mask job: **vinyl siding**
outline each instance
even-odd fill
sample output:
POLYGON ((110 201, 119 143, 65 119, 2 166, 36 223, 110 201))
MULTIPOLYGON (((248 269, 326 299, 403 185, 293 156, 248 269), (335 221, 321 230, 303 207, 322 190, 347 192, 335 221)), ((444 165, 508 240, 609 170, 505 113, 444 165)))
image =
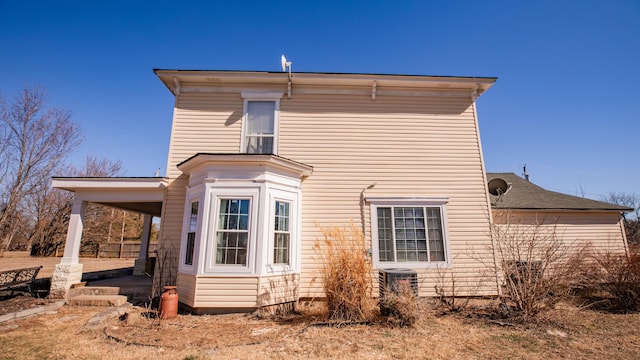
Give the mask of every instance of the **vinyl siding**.
MULTIPOLYGON (((476 295, 495 292, 495 286, 486 280, 491 278, 491 271, 481 263, 492 263, 491 242, 489 235, 488 214, 478 138, 473 111, 469 100, 460 98, 381 97, 373 101, 367 96, 299 95, 292 101, 283 100, 281 104, 280 123, 280 155, 314 166, 314 173, 303 182, 303 208, 301 297, 321 297, 320 258, 313 248, 315 241, 321 234, 317 226, 347 225, 351 218, 357 224, 361 224, 360 205, 360 191, 375 182, 375 187, 365 192, 367 197, 448 197, 447 214, 452 267, 461 293, 476 295), (488 283, 477 289, 479 282, 488 283)), ((421 295, 433 295, 434 282, 444 276, 451 277, 447 270, 419 270, 421 295)), ((371 243, 369 204, 365 208, 366 240, 371 243)))
POLYGON ((194 307, 195 299, 196 277, 192 275, 188 274, 178 273, 177 278, 177 290, 179 297, 179 301, 189 306, 194 307))
POLYGON ((622 220, 619 212, 614 211, 602 212, 591 212, 587 211, 579 212, 507 211, 494 209, 494 223, 498 226, 506 227, 509 217, 513 219, 512 224, 531 224, 540 223, 550 232, 555 225, 555 233, 566 244, 574 249, 578 249, 589 244, 595 251, 624 253, 626 249, 622 228, 622 220))
POLYGON ((196 279, 194 308, 212 308, 216 307, 229 308, 255 308, 257 305, 258 281, 258 277, 236 277, 214 276, 198 276, 196 279))
POLYGON ((298 290, 299 276, 296 274, 287 274, 283 275, 278 275, 263 277, 259 279, 259 290, 258 303, 262 306, 267 306, 287 302, 297 301, 298 297, 298 290))
POLYGON ((181 173, 176 165, 199 152, 228 153, 239 153, 241 136, 241 120, 243 108, 243 101, 239 93, 218 93, 214 94, 198 93, 187 93, 179 96, 176 103, 174 124, 172 130, 170 149, 167 170, 168 177, 173 178, 178 177, 181 173))
MULTIPOLYGON (((365 192, 365 197, 392 197, 449 198, 446 208, 452 269, 460 295, 496 294, 495 276, 488 265, 493 263, 486 192, 479 139, 473 105, 469 97, 379 96, 374 100, 365 95, 295 94, 291 99, 283 97, 280 103, 279 138, 279 156, 313 166, 313 174, 302 182, 302 262, 299 297, 322 297, 319 269, 322 261, 313 249, 315 241, 322 236, 318 226, 347 225, 351 218, 357 225, 361 223, 360 192, 375 181, 376 186, 365 192)), ((238 93, 188 93, 179 96, 175 111, 168 166, 169 177, 175 179, 181 173, 175 165, 198 152, 239 153, 241 137, 241 122, 243 102, 238 93)), ((183 218, 185 182, 180 179, 169 187, 163 220, 163 234, 179 240, 183 218)), ((217 295, 218 283, 198 277, 195 305, 227 304, 230 298, 250 304, 249 294, 238 297, 217 295)), ((434 284, 444 276, 451 277, 447 270, 419 270, 422 295, 433 295, 434 284)), ((371 242, 369 204, 365 205, 366 240, 371 242)), ((244 290, 254 291, 254 306, 259 287, 257 282, 244 290)))

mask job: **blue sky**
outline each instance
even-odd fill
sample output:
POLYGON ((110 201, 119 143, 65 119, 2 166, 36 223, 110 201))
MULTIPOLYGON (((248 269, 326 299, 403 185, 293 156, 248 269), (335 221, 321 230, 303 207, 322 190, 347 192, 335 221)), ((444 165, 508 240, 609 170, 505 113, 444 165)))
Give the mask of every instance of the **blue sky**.
POLYGON ((282 52, 293 62, 293 71, 386 73, 499 77, 495 85, 478 100, 479 123, 487 171, 521 173, 525 162, 532 181, 548 189, 595 198, 613 191, 640 194, 640 161, 637 154, 640 123, 637 95, 640 83, 640 1, 352 1, 147 1, 0 1, 0 92, 10 99, 25 83, 40 84, 49 90, 51 104, 69 109, 83 130, 85 142, 69 160, 80 166, 88 154, 123 161, 129 176, 152 176, 158 167, 164 175, 174 97, 153 74, 152 68, 279 71, 282 52))

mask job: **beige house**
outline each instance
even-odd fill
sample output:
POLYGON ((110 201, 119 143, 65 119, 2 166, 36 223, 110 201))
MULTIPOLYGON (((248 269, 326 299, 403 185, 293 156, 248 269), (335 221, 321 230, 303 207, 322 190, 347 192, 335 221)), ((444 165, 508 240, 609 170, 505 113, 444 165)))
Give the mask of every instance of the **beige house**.
POLYGON ((589 244, 595 251, 610 251, 627 253, 627 245, 623 220, 621 214, 632 209, 622 206, 546 190, 512 173, 488 173, 487 177, 490 182, 495 179, 503 179, 508 185, 508 189, 504 194, 496 195, 491 194, 491 203, 493 210, 493 220, 495 225, 504 227, 511 226, 528 226, 533 225, 540 226, 543 232, 553 233, 566 244, 577 249, 589 244))
MULTIPOLYGON (((162 217, 158 261, 165 263, 164 275, 177 283, 181 303, 199 312, 242 310, 294 301, 301 298, 322 297, 319 254, 314 250, 315 241, 323 236, 318 226, 347 225, 352 221, 362 227, 368 247, 362 251, 370 256, 375 269, 409 268, 418 271, 420 295, 434 295, 434 286, 444 279, 457 278, 457 295, 489 295, 498 293, 490 231, 491 205, 481 148, 475 100, 493 84, 496 78, 353 74, 159 70, 154 71, 175 98, 166 178, 54 178, 53 185, 76 193, 64 258, 56 269, 51 290, 63 291, 79 279, 83 267, 78 261, 84 205, 91 201, 162 217)), ((136 263, 136 271, 145 266, 146 250, 136 263)), ((616 223, 604 231, 613 237, 616 223)), ((613 209, 607 210, 613 220, 613 209)))

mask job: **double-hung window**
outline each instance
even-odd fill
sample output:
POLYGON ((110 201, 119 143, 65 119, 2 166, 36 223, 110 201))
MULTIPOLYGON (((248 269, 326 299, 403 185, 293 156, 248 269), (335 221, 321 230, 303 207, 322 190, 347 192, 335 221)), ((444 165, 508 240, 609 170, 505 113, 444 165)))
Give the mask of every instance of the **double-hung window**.
POLYGON ((188 226, 184 258, 184 264, 189 266, 193 265, 195 246, 196 233, 197 229, 197 224, 199 208, 199 201, 195 201, 191 203, 191 208, 188 220, 189 221, 188 226))
POLYGON ((241 152, 252 154, 277 154, 278 138, 279 99, 283 94, 277 93, 243 92, 242 95, 245 99, 244 106, 244 110, 243 135, 241 147, 241 152))
POLYGON ((220 202, 217 231, 216 232, 216 264, 247 265, 249 238, 249 221, 250 199, 230 199, 222 198, 220 202))
POLYGON ((245 139, 246 153, 265 154, 270 154, 274 153, 274 135, 275 101, 248 101, 247 106, 247 129, 245 139))
POLYGON ((376 253, 373 260, 381 267, 395 266, 399 263, 412 263, 412 266, 421 266, 428 267, 434 264, 448 263, 448 249, 445 211, 444 202, 404 202, 400 201, 396 204, 387 200, 372 204, 373 246, 376 253))
POLYGON ((291 220, 290 211, 290 203, 283 201, 275 201, 274 241, 273 264, 288 265, 290 264, 290 243, 291 237, 290 218, 291 220))

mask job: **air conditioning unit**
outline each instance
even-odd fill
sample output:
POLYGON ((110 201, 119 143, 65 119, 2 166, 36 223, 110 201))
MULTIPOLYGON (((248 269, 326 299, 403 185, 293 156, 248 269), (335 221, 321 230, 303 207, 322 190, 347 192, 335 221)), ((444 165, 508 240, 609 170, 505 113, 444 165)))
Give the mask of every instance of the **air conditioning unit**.
POLYGON ((386 316, 391 313, 391 309, 385 306, 385 293, 392 292, 397 294, 401 286, 405 284, 410 286, 416 296, 418 296, 418 287, 417 272, 411 269, 397 268, 392 269, 383 269, 379 270, 379 301, 381 314, 386 316))

